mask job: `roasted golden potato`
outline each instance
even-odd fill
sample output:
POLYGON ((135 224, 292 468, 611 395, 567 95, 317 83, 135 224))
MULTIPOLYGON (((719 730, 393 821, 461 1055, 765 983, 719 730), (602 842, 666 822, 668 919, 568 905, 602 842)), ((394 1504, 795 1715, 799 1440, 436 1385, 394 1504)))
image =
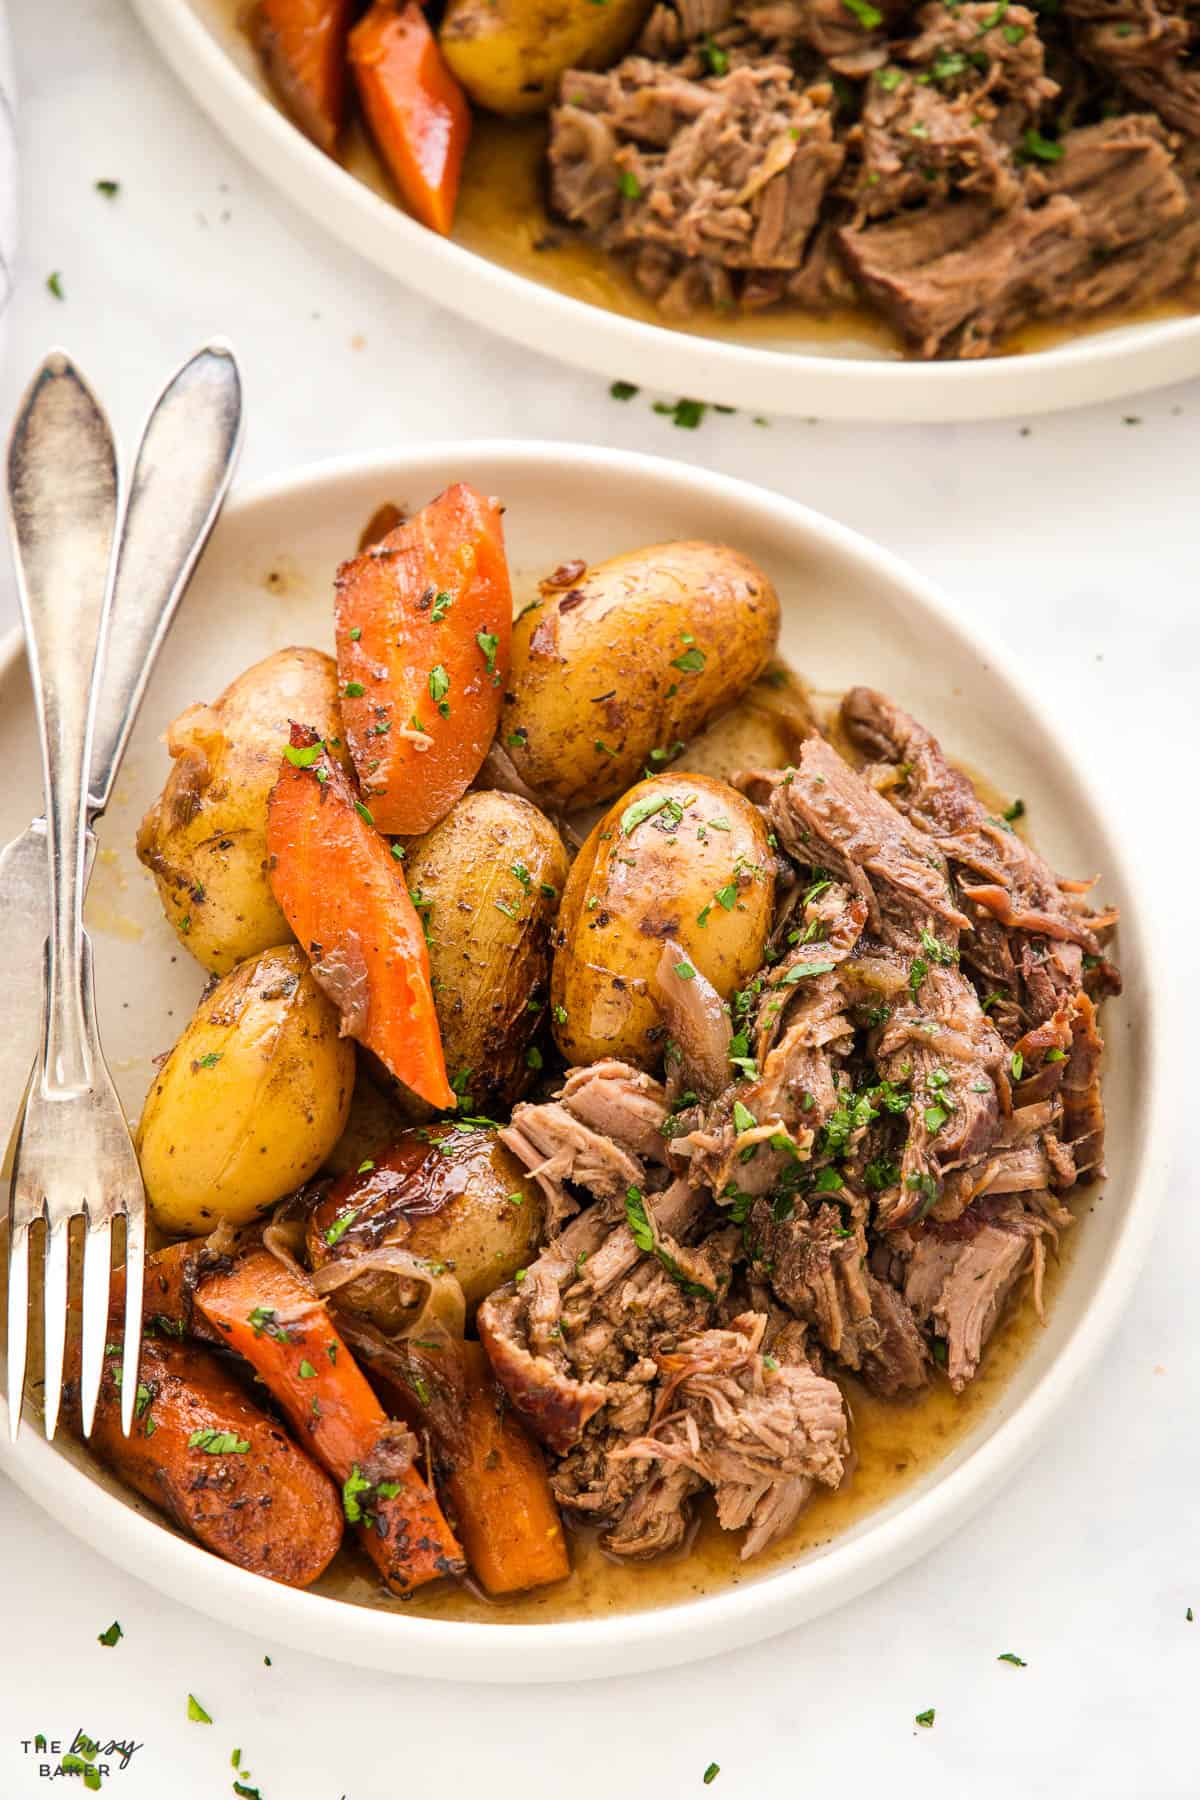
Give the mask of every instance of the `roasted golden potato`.
POLYGON ((409 844, 404 865, 408 886, 425 924, 436 1006, 449 1078, 470 1109, 486 1112, 517 1099, 529 1083, 528 1047, 548 1004, 551 929, 567 874, 567 855, 554 827, 535 806, 506 792, 468 792, 433 830, 409 844))
POLYGON ((338 1012, 318 987, 298 945, 267 951, 239 965, 204 998, 152 1084, 136 1138, 148 1200, 156 1223, 168 1236, 210 1232, 219 1221, 243 1225, 312 1177, 341 1135, 349 1108, 355 1068, 353 1043, 338 1036, 338 1012))
POLYGON ((697 541, 670 543, 627 553, 578 573, 562 569, 514 625, 512 661, 499 736, 520 777, 546 806, 565 812, 613 798, 739 698, 766 666, 777 638, 780 613, 775 587, 756 565, 732 548, 697 541))
POLYGON ((438 39, 447 62, 474 103, 505 116, 520 116, 546 110, 556 98, 560 76, 569 68, 604 69, 616 60, 632 41, 651 8, 648 0, 505 0, 449 0, 438 39))
POLYGON ((674 773, 649 778, 625 794, 596 825, 571 868, 556 929, 551 991, 555 1037, 564 1059, 578 1066, 611 1055, 649 1069, 661 1062, 664 1033, 649 984, 668 942, 726 999, 759 968, 774 909, 773 859, 759 812, 739 792, 706 776, 674 773))
POLYGON ((773 662, 737 703, 685 746, 677 760, 670 763, 670 773, 686 770, 726 781, 742 770, 784 768, 797 762, 804 739, 818 729, 804 684, 783 663, 773 662))
MULTIPOLYGON (((408 1132, 364 1167, 338 1181, 310 1216, 308 1239, 309 1262, 315 1271, 334 1259, 356 1259, 383 1247, 406 1251, 435 1274, 450 1273, 457 1279, 470 1310, 535 1257, 544 1214, 539 1189, 489 1126, 456 1122, 408 1132)), ((382 1267, 365 1270, 334 1292, 338 1306, 356 1312, 389 1333, 401 1330, 414 1314, 421 1283, 405 1272, 382 1267)))
POLYGON ((334 659, 314 649, 294 647, 274 653, 240 674, 212 705, 193 705, 170 725, 166 742, 174 763, 161 795, 144 818, 137 837, 137 856, 153 872, 165 912, 185 947, 211 972, 223 974, 259 951, 288 942, 292 934, 270 888, 266 866, 267 797, 278 775, 282 750, 289 740, 290 720, 312 726, 345 762, 334 659))

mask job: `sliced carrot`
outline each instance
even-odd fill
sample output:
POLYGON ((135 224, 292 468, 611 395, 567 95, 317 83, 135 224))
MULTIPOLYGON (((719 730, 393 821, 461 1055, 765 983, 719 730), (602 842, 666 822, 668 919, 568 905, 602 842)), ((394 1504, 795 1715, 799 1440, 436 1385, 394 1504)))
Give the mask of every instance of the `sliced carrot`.
POLYGON ((396 1429, 332 1324, 326 1306, 306 1282, 267 1251, 259 1248, 242 1255, 230 1269, 202 1279, 194 1304, 230 1347, 242 1355, 254 1368, 285 1413, 301 1443, 342 1483, 346 1518, 360 1526, 361 1540, 392 1590, 403 1594, 432 1579, 464 1572, 462 1551, 432 1491, 413 1463, 397 1471, 388 1438, 396 1429))
POLYGON ((434 1449, 435 1478, 463 1542, 472 1572, 489 1593, 497 1595, 527 1590, 564 1579, 570 1572, 569 1555, 541 1452, 518 1419, 496 1382, 482 1344, 467 1341, 426 1349, 404 1346, 407 1366, 379 1370, 368 1356, 363 1360, 391 1410, 417 1430, 429 1433, 434 1449))
POLYGON ((335 610, 339 681, 343 721, 363 793, 381 831, 414 835, 428 830, 448 812, 477 774, 495 734, 510 662, 512 600, 499 507, 465 484, 456 484, 337 573, 335 610))
POLYGON ((270 884, 290 927, 312 960, 314 975, 342 1011, 342 1029, 376 1053, 392 1074, 433 1106, 448 1108, 457 1103, 447 1079, 432 991, 425 935, 404 881, 402 867, 376 829, 370 810, 356 799, 348 777, 308 727, 295 726, 268 804, 267 846, 270 884))
POLYGON ((378 0, 350 34, 350 57, 359 95, 372 135, 410 210, 421 222, 446 236, 451 228, 463 162, 471 128, 470 104, 445 62, 429 24, 415 0, 403 5, 378 0))
POLYGON ((252 34, 268 76, 297 123, 320 148, 332 154, 345 118, 347 91, 347 47, 355 0, 259 0, 251 21, 252 34))

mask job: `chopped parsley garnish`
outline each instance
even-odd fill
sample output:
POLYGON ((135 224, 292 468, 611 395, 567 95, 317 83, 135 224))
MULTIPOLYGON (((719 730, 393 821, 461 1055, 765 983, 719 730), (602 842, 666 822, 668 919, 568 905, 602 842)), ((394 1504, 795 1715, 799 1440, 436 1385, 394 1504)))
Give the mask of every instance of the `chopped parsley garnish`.
POLYGON ((115 1620, 108 1628, 98 1636, 98 1642, 105 1647, 115 1647, 124 1634, 119 1622, 115 1620))
POLYGON ((637 385, 623 380, 617 380, 611 383, 609 390, 610 395, 613 399, 624 402, 630 400, 638 394, 640 390, 637 385))
POLYGON ((298 1372, 300 1378, 306 1380, 315 1379, 317 1375, 317 1371, 310 1361, 306 1359, 302 1359, 299 1365, 298 1372))
POLYGON ((671 666, 685 673, 694 673, 701 672, 707 663, 704 652, 692 645, 678 657, 672 660, 671 666))
POLYGON ((284 747, 284 756, 295 768, 308 768, 319 759, 325 750, 324 741, 319 741, 311 745, 295 746, 289 744, 284 747))
POLYGON ((618 179, 618 187, 620 192, 624 197, 635 200, 641 197, 642 191, 641 185, 635 173, 631 170, 624 169, 620 173, 618 179))
POLYGON ((758 1123, 757 1119, 740 1100, 734 1100, 732 1116, 735 1130, 739 1135, 756 1127, 758 1123))
POLYGON ((842 3, 865 31, 873 31, 883 23, 883 13, 867 0, 842 0, 842 3))
POLYGON ((801 962, 794 965, 782 975, 778 984, 780 986, 796 984, 801 980, 832 972, 836 965, 830 962, 801 962))
POLYGON ((711 36, 706 36, 700 46, 700 53, 711 75, 721 77, 729 72, 729 59, 727 53, 712 41, 711 36))
POLYGON ((439 713, 444 717, 449 716, 449 703, 446 697, 450 689, 450 678, 443 665, 437 664, 430 670, 428 678, 428 691, 432 700, 436 703, 439 713))
POLYGON ((360 1208, 354 1206, 340 1215, 329 1227, 325 1233, 325 1243, 331 1247, 337 1244, 357 1218, 360 1208))
POLYGON ((690 980, 695 979, 696 971, 693 966, 683 960, 673 966, 675 974, 682 980, 690 980))
POLYGON ((62 284, 61 272, 54 271, 47 278, 46 285, 50 293, 57 299, 61 301, 65 299, 65 295, 62 284))
POLYGON ((669 796, 664 795, 658 796, 645 796, 641 799, 630 804, 623 812, 620 823, 620 832, 626 836, 631 835, 638 825, 659 812, 667 805, 669 796))
MULTIPOLYGON (((704 1785, 709 1785, 713 1782, 720 1771, 720 1765, 714 1761, 709 1764, 705 1770, 703 1776, 703 1781, 704 1785)), ((764 1358, 764 1364, 770 1359, 764 1358)))
POLYGON ((936 1714, 936 1709, 930 1708, 915 1715, 915 1723, 919 1726, 927 1729, 932 1727, 934 1723, 936 1714))
POLYGON ((374 827, 374 819, 372 814, 365 804, 356 800, 354 803, 354 809, 360 818, 369 826, 374 827))
POLYGON ((1015 1653, 1009 1652, 1005 1652, 998 1656, 997 1660, 1022 1668, 1027 1666, 1027 1661, 1015 1653))
POLYGON ((928 964, 920 957, 914 958, 910 966, 908 985, 914 1001, 917 999, 920 986, 928 973, 928 964))
POLYGON ((235 1433, 214 1428, 203 1428, 192 1432, 188 1439, 188 1447, 202 1450, 210 1455, 233 1454, 246 1454, 250 1447, 248 1440, 240 1439, 235 1433))
POLYGON ((888 66, 876 72, 876 80, 885 91, 892 92, 900 85, 904 78, 903 70, 893 66, 888 66))
POLYGON ((519 908, 510 902, 502 899, 498 899, 494 901, 495 910, 499 910, 509 918, 514 920, 519 917, 519 908))
POLYGON ((1046 138, 1035 128, 1031 126, 1025 130, 1017 154, 1025 160, 1039 160, 1049 162, 1055 162, 1061 159, 1064 153, 1062 144, 1046 138))
POLYGON ((372 1492, 372 1485, 362 1474, 358 1464, 354 1462, 350 1475, 343 1484, 342 1493, 344 1516, 349 1524, 361 1524, 366 1516, 361 1503, 361 1496, 372 1492))
POLYGON ((370 1159, 364 1159, 357 1167, 356 1174, 362 1174, 374 1170, 375 1166, 374 1160, 370 1159))
POLYGON ((1003 816, 1006 821, 1014 822, 1025 816, 1026 806, 1023 800, 1018 796, 1004 812, 1003 816))
POLYGON ((947 945, 926 929, 921 929, 921 946, 931 961, 947 966, 957 963, 959 959, 959 952, 957 948, 947 945))
POLYGON ((363 684, 355 680, 346 682, 343 692, 345 697, 355 698, 362 697, 365 691, 363 684))
POLYGON ((526 1052, 526 1066, 533 1071, 540 1071, 544 1065, 544 1058, 540 1049, 532 1045, 526 1052))
POLYGON ((281 1343, 288 1343, 292 1340, 286 1327, 276 1322, 276 1309, 260 1307, 253 1308, 246 1321, 251 1325, 255 1337, 266 1335, 281 1343))
POLYGON ((1022 1079, 1024 1065, 1022 1053, 1014 1050, 1010 1059, 1010 1070, 1013 1081, 1018 1082, 1022 1079))
POLYGON ((189 1693, 187 1701, 187 1716, 190 1721, 208 1724, 213 1724, 212 1717, 193 1695, 189 1693))
POLYGON ((432 622, 440 622, 446 615, 453 603, 453 596, 445 591, 439 591, 435 596, 433 608, 430 616, 432 622))
POLYGON ((223 1052, 209 1052, 198 1058, 195 1067, 205 1069, 210 1069, 216 1066, 221 1059, 223 1052))
POLYGON ((494 634, 481 630, 476 633, 476 642, 484 656, 487 672, 494 673, 496 657, 499 646, 499 638, 494 634))
POLYGON ((97 192, 109 199, 115 198, 120 193, 120 182, 110 179, 99 179, 94 184, 97 192))
POLYGON ((626 1221, 637 1248, 645 1254, 654 1255, 666 1271, 689 1297, 715 1301, 716 1295, 711 1289, 691 1279, 668 1252, 659 1244, 655 1230, 647 1211, 641 1189, 632 1185, 626 1189, 625 1206, 626 1221))

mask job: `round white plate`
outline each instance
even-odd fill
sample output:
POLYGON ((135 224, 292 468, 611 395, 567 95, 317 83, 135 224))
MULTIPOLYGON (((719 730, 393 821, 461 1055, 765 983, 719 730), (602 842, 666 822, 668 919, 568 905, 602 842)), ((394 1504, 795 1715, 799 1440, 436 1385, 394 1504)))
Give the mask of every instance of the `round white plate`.
MULTIPOLYGON (((681 1662, 771 1635, 869 1588, 938 1542, 999 1486, 1028 1452, 1098 1350, 1131 1286, 1162 1184, 1167 1102, 1161 1070, 1170 1062, 1159 984, 1165 962, 1148 954, 1149 926, 1125 859, 1126 830, 1110 831, 1105 808, 1011 668, 964 623, 948 600, 890 555, 797 504, 738 482, 655 459, 564 444, 463 443, 317 466, 255 490, 226 508, 153 677, 102 836, 89 902, 105 1048, 131 1116, 136 1116, 152 1075, 151 1057, 172 1043, 199 997, 204 972, 179 949, 132 849, 136 824, 165 777, 164 726, 191 701, 210 699, 251 661, 292 642, 332 648, 331 576, 380 502, 416 507, 455 479, 501 496, 518 603, 544 572, 574 557, 593 559, 655 540, 701 536, 730 542, 761 561, 784 599, 783 653, 823 691, 863 680, 889 689, 942 736, 951 752, 1029 802, 1039 844, 1059 868, 1104 873, 1103 896, 1123 908, 1120 953, 1127 993, 1107 1009, 1110 1182, 1092 1193, 1048 1325, 998 1399, 941 1465, 821 1550, 775 1572, 681 1606, 585 1622, 496 1626, 425 1620, 289 1590, 225 1564, 165 1527, 149 1507, 121 1489, 69 1439, 48 1447, 28 1422, 14 1449, 0 1408, 0 1466, 68 1529, 135 1574, 204 1612, 307 1651, 406 1673, 483 1680, 575 1679, 681 1662)), ((38 806, 39 770, 30 695, 15 644, 0 670, 0 842, 12 835, 38 806)))
POLYGON ((452 310, 525 345, 610 377, 629 379, 650 388, 757 411, 850 420, 961 421, 1041 413, 1130 394, 1200 373, 1200 316, 1112 326, 1043 351, 974 362, 933 364, 884 360, 864 346, 804 343, 802 323, 797 326, 796 348, 770 349, 748 337, 697 335, 649 323, 571 298, 432 233, 310 144, 271 100, 237 24, 238 0, 132 0, 144 23, 181 80, 240 150, 297 205, 366 258, 452 310))

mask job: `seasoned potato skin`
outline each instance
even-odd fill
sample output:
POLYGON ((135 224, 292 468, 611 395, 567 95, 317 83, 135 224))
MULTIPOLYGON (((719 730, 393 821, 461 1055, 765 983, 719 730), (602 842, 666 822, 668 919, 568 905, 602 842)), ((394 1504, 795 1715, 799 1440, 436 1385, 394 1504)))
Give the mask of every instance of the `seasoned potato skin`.
POLYGON ((675 943, 725 1000, 759 967, 774 901, 773 859, 759 813, 739 792, 706 776, 675 773, 652 777, 626 793, 595 826, 572 867, 559 916, 551 988, 555 1039, 564 1058, 575 1066, 613 1055, 650 1070, 662 1061, 664 1027, 648 986, 666 942, 675 943), (658 801, 675 801, 683 812, 678 820, 669 805, 630 826, 634 814, 658 801))
POLYGON ((160 1071, 147 1098, 138 1133, 138 1147, 147 1195, 156 1224, 170 1236, 210 1232, 221 1219, 237 1226, 254 1218, 314 1175, 342 1133, 348 1113, 355 1072, 354 1046, 338 1035, 338 1012, 318 987, 298 945, 270 950, 240 965, 205 997, 160 1071))
POLYGON ((725 545, 683 540, 628 552, 583 571, 567 585, 542 584, 541 596, 514 624, 512 666, 501 723, 501 740, 520 777, 547 807, 566 812, 615 797, 742 695, 767 665, 779 631, 779 599, 768 577, 748 558, 725 545))
POLYGON ((475 103, 504 116, 522 116, 546 110, 555 98, 560 77, 568 68, 607 68, 629 45, 650 10, 650 0, 612 0, 600 7, 592 0, 461 0, 450 0, 440 31, 440 47, 452 71, 475 103))
POLYGON ((548 994, 551 931, 569 866, 563 845, 552 823, 530 802, 504 792, 468 793, 432 831, 409 844, 405 861, 406 879, 425 920, 435 1001, 448 1074, 472 1110, 489 1112, 518 1098, 530 1082, 527 1048, 544 1014, 548 994))
MULTIPOLYGON (((455 1274, 470 1310, 536 1256, 544 1213, 538 1188, 490 1127, 445 1125, 407 1132, 368 1169, 337 1180, 309 1218, 308 1257, 314 1270, 334 1258, 352 1257, 383 1244, 398 1246, 455 1274), (330 1246, 329 1230, 349 1218, 346 1227, 330 1246)), ((337 1307, 358 1312, 389 1332, 401 1329, 410 1312, 393 1274, 386 1271, 369 1271, 336 1292, 337 1307)))
MULTIPOLYGON (((279 1425, 249 1399, 227 1366, 202 1346, 147 1337, 141 1351, 140 1382, 150 1394, 127 1439, 122 1432, 118 1356, 106 1358, 90 1449, 129 1485, 197 1537, 205 1547, 237 1565, 289 1586, 306 1587, 320 1575, 340 1547, 343 1529, 341 1499, 329 1477, 306 1457, 279 1425), (249 1447, 240 1453, 214 1454, 188 1443, 191 1435, 204 1430, 231 1432, 249 1447)), ((78 1424, 76 1395, 72 1389, 66 1398, 78 1424)))
POLYGON ((803 682, 783 664, 774 661, 732 709, 713 721, 700 735, 692 740, 670 767, 671 773, 687 770, 727 782, 741 770, 784 768, 797 762, 805 738, 818 729, 803 682))
MULTIPOLYGON (((224 974, 258 951, 288 942, 292 934, 269 886, 266 864, 267 797, 278 775, 282 750, 289 740, 291 720, 311 726, 329 743, 342 737, 334 659, 312 648, 290 647, 261 660, 233 681, 212 705, 193 705, 169 726, 166 745, 174 762, 162 793, 143 819, 136 841, 138 857, 154 874, 164 911, 184 947, 213 973, 224 974)), ((332 752, 345 763, 348 753, 340 742, 332 752)))

